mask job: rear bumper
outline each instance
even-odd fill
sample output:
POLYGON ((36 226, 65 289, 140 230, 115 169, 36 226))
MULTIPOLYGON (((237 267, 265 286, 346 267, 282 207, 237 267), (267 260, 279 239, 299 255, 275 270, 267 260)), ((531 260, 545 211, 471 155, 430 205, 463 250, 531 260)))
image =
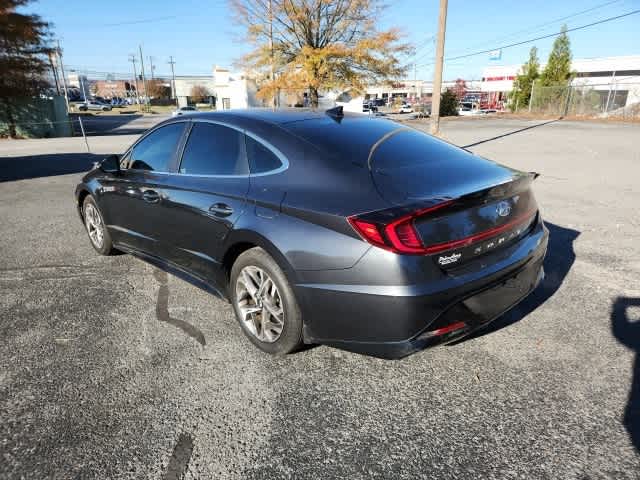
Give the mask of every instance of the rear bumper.
POLYGON ((436 281, 438 291, 423 291, 432 287, 423 285, 406 288, 393 287, 372 289, 372 293, 353 292, 353 288, 344 289, 297 286, 305 323, 305 342, 322 344, 388 359, 400 358, 425 348, 458 340, 480 329, 516 305, 533 291, 544 277, 543 263, 548 241, 548 232, 541 221, 533 232, 509 252, 508 256, 472 275, 446 276, 436 281), (432 334, 436 331, 461 322, 465 323, 459 328, 446 333, 432 334), (379 294, 388 291, 393 294, 379 294))

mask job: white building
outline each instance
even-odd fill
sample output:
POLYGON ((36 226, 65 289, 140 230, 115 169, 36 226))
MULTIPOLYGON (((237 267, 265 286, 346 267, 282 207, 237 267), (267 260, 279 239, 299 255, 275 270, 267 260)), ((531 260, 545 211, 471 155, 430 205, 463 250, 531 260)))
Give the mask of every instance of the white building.
MULTIPOLYGON (((396 98, 406 99, 413 102, 421 101, 430 103, 433 92, 433 82, 417 79, 415 80, 405 80, 396 82, 390 85, 374 85, 370 86, 366 89, 365 98, 368 99, 383 98, 381 99, 396 98)), ((480 82, 475 80, 465 80, 467 90, 472 91, 480 90, 480 82)), ((441 92, 454 87, 456 83, 456 80, 442 81, 441 92)))
POLYGON ((91 96, 90 83, 86 75, 82 75, 74 72, 72 72, 67 75, 66 81, 68 89, 78 89, 79 92, 82 98, 90 98, 91 96))
MULTIPOLYGON (((598 92, 605 97, 609 97, 609 104, 620 106, 626 106, 640 102, 640 55, 606 57, 582 59, 574 59, 571 66, 576 75, 572 81, 572 86, 587 86, 598 92), (611 100, 611 95, 615 97, 611 100)), ((487 66, 483 71, 481 86, 481 90, 490 94, 494 101, 505 101, 508 93, 513 89, 513 83, 522 65, 498 66, 487 66)), ((545 68, 541 65, 540 72, 545 68)))
POLYGON ((191 103, 190 99, 194 86, 204 87, 209 95, 210 103, 219 110, 244 108, 262 106, 262 102, 256 99, 257 86, 254 80, 248 78, 243 74, 232 74, 229 70, 215 66, 211 76, 176 76, 175 81, 176 96, 180 107, 185 106, 191 103))

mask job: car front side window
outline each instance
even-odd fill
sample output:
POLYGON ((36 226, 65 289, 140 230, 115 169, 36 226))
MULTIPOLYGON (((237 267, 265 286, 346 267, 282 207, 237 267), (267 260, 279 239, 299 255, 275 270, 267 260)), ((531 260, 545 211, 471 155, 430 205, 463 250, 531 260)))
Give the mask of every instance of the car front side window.
POLYGON ((161 127, 151 133, 134 146, 129 155, 129 168, 133 169, 166 172, 177 150, 186 123, 178 122, 161 127))

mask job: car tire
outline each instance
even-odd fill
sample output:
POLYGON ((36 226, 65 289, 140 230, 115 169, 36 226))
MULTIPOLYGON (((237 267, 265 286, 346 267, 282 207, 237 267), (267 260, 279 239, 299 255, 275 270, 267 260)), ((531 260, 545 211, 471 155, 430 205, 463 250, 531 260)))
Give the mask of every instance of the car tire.
POLYGON ((301 312, 292 289, 283 271, 269 254, 261 248, 256 247, 243 252, 236 260, 231 269, 229 291, 230 297, 236 318, 245 334, 253 344, 263 351, 273 355, 284 355, 296 351, 303 345, 302 336, 303 325, 301 312), (264 293, 257 292, 262 285, 260 281, 264 282, 264 293), (269 328, 263 328, 265 319, 269 328), (282 316, 276 315, 281 310, 282 316))
POLYGON ((87 195, 83 202, 82 209, 82 216, 84 224, 92 246, 99 254, 107 256, 112 255, 115 251, 111 238, 104 222, 103 217, 95 201, 91 195, 87 195))

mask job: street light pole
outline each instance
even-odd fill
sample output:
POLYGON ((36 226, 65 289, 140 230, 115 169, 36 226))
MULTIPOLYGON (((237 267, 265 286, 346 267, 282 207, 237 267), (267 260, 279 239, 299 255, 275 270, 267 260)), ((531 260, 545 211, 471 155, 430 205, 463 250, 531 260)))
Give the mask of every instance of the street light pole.
POLYGON ((447 8, 448 0, 440 0, 439 24, 438 31, 436 53, 436 58, 432 94, 432 98, 431 121, 430 132, 433 136, 439 134, 439 118, 440 102, 442 83, 442 78, 444 58, 444 54, 447 8))

